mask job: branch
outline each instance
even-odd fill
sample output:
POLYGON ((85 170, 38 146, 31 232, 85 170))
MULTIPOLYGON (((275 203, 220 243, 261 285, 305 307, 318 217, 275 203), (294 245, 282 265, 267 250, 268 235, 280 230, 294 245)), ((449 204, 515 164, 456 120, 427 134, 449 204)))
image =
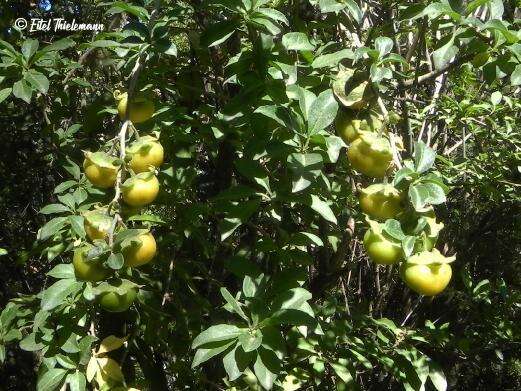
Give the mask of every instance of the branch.
POLYGON ((414 85, 418 85, 428 81, 448 71, 449 70, 459 66, 469 61, 474 56, 471 54, 467 54, 456 59, 442 68, 437 70, 435 70, 418 77, 417 79, 408 79, 402 82, 404 86, 409 87, 414 85))

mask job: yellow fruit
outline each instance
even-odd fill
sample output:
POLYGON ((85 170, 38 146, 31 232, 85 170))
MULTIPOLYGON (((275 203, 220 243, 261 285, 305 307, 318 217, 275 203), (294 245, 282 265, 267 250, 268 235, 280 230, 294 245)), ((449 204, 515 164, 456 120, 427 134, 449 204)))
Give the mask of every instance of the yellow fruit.
POLYGON ((137 207, 147 205, 154 201, 159 191, 159 183, 155 175, 148 173, 141 173, 128 179, 122 186, 122 192, 123 198, 126 204, 137 207))
POLYGON ((128 107, 129 110, 129 119, 134 123, 139 123, 144 122, 151 118, 155 111, 155 107, 153 102, 143 96, 138 95, 133 97, 133 101, 128 105, 128 93, 124 93, 115 96, 118 101, 118 112, 121 119, 123 121, 128 107))
POLYGON ((164 150, 161 144, 153 137, 146 136, 135 142, 129 147, 127 153, 131 156, 130 167, 135 173, 139 173, 148 171, 152 168, 158 168, 163 163, 164 157, 164 150))
POLYGON ((422 295, 431 296, 435 295, 443 291, 447 286, 450 281, 452 274, 452 270, 448 262, 454 261, 455 257, 445 257, 435 249, 431 251, 425 251, 414 255, 409 258, 406 263, 402 264, 401 271, 401 276, 409 288, 422 295))
POLYGON ((381 233, 374 232, 372 229, 368 229, 365 234, 363 242, 365 250, 372 261, 378 264, 388 265, 398 263, 403 257, 403 253, 401 245, 390 240, 389 240, 381 233))
POLYGON ((95 187, 106 188, 112 187, 115 183, 119 167, 110 161, 114 159, 101 152, 97 152, 95 153, 87 153, 83 165, 84 171, 87 178, 95 187))
POLYGON ((141 245, 133 245, 124 249, 123 253, 125 261, 126 266, 137 267, 149 263, 154 257, 156 253, 157 248, 155 239, 151 233, 147 233, 138 236, 137 238, 141 245))
POLYGON ((346 144, 350 143, 360 136, 360 131, 377 132, 382 128, 383 124, 376 114, 367 112, 358 114, 351 110, 340 110, 335 120, 335 125, 338 135, 343 139, 346 144))
POLYGON ((389 141, 383 137, 371 132, 364 132, 350 144, 347 155, 350 162, 354 169, 367 176, 377 178, 383 178, 391 166, 392 160, 392 151, 389 141))
POLYGON ((361 190, 359 199, 361 210, 372 218, 379 220, 384 220, 394 218, 403 211, 402 200, 402 196, 400 192, 390 184, 373 184, 364 189, 361 190))
POLYGON ((99 210, 87 211, 89 212, 84 213, 84 228, 88 238, 93 241, 100 239, 105 239, 111 226, 112 222, 112 218, 106 214, 106 211, 99 210))
POLYGON ((109 275, 110 271, 104 267, 98 262, 94 258, 91 262, 86 260, 86 252, 93 246, 87 245, 89 246, 80 247, 74 251, 73 262, 76 277, 81 280, 90 281, 92 282, 99 281, 106 279, 109 275))

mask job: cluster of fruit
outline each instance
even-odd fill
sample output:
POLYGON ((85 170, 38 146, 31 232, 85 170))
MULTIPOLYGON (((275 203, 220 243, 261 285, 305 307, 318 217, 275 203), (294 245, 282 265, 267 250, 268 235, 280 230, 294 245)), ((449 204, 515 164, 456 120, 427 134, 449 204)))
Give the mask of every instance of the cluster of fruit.
POLYGON ((375 111, 342 109, 336 119, 336 128, 340 137, 349 145, 347 155, 351 166, 357 171, 371 178, 384 179, 383 183, 372 184, 360 192, 359 200, 361 209, 366 215, 369 228, 365 234, 363 242, 368 256, 374 263, 386 265, 401 263, 400 274, 405 283, 415 292, 429 296, 436 295, 445 289, 451 279, 452 271, 450 264, 456 257, 445 257, 434 247, 443 224, 436 222, 436 217, 432 208, 422 212, 415 211, 407 202, 407 191, 387 183, 387 175, 393 171, 393 148, 391 144, 396 137, 390 138, 386 123, 375 111), (415 241, 408 257, 401 239, 412 238, 415 241), (391 225, 390 220, 400 226, 395 235, 390 235, 387 228, 391 225))
MULTIPOLYGON (((154 171, 163 163, 164 149, 155 136, 139 137, 135 131, 137 139, 124 151, 124 161, 105 152, 86 152, 83 166, 86 177, 95 187, 106 189, 116 186, 120 186, 124 205, 121 205, 121 213, 132 212, 153 202, 157 197, 159 190, 159 183, 154 171), (117 180, 119 175, 127 172, 131 174, 129 178, 121 184, 117 180)), ((85 281, 98 282, 109 279, 115 270, 105 266, 107 259, 103 254, 118 254, 123 257, 124 267, 138 267, 151 262, 156 253, 156 242, 153 236, 147 229, 133 230, 134 235, 128 235, 127 240, 113 242, 114 234, 123 232, 119 229, 120 216, 110 212, 115 208, 104 206, 84 213, 84 228, 90 243, 85 243, 75 249, 73 260, 74 269, 77 278, 85 281)), ((100 304, 106 311, 117 312, 125 311, 130 307, 137 295, 138 286, 126 280, 118 280, 114 283, 102 282, 98 298, 100 304)), ((118 104, 118 112, 122 120, 128 119, 132 125, 149 120, 154 112, 154 104, 145 98, 137 97, 132 104, 127 105, 127 94, 115 94, 118 104)), ((112 201, 119 205, 119 199, 112 201)))

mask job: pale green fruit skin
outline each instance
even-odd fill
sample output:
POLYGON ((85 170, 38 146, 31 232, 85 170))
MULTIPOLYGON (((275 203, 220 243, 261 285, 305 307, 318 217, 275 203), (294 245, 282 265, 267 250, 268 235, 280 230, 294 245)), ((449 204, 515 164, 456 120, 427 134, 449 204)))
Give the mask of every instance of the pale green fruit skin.
POLYGON ((138 288, 131 288, 123 295, 119 295, 114 292, 108 292, 102 293, 99 297, 99 303, 103 309, 109 312, 123 312, 129 309, 136 297, 138 292, 138 288))
POLYGON ((84 171, 87 178, 94 186, 102 188, 109 188, 115 185, 118 169, 114 168, 101 167, 92 162, 89 158, 85 158, 83 165, 84 171))
POLYGON ((123 198, 126 204, 131 206, 138 207, 147 205, 153 202, 157 196, 159 191, 159 182, 155 176, 149 180, 136 179, 133 185, 128 188, 124 188, 122 192, 123 198))
POLYGON ((376 178, 383 178, 391 167, 392 159, 392 152, 390 148, 382 151, 377 150, 372 148, 369 138, 366 138, 362 135, 352 142, 348 149, 347 156, 353 168, 357 171, 369 177, 376 178))
POLYGON ((397 263, 403 259, 403 252, 401 246, 386 239, 380 235, 375 234, 370 228, 365 233, 363 242, 365 250, 372 261, 378 264, 389 265, 397 263))
MULTIPOLYGON (((155 111, 155 107, 152 101, 142 97, 137 96, 133 98, 133 102, 130 104, 130 108, 129 119, 134 123, 141 123, 146 121, 151 118, 155 111)), ((126 119, 125 118, 126 111, 128 107, 128 95, 129 94, 125 93, 120 96, 118 104, 118 112, 121 119, 122 120, 126 119)))
POLYGON ((137 247, 133 246, 125 249, 123 255, 124 255, 125 265, 133 267, 138 267, 142 265, 146 264, 152 261, 155 256, 157 249, 156 241, 151 233, 147 233, 139 236, 138 239, 141 243, 141 246, 137 247))
POLYGON ((135 173, 139 173, 148 171, 152 168, 158 168, 163 163, 164 159, 164 150, 160 143, 156 141, 150 141, 150 149, 145 152, 140 151, 136 153, 131 154, 132 158, 130 162, 130 166, 135 173))
POLYGON ((89 247, 80 247, 74 251, 73 260, 73 264, 75 272, 76 277, 81 280, 93 282, 100 281, 105 279, 109 276, 110 272, 108 269, 104 268, 101 264, 95 263, 89 263, 85 261, 85 253, 89 247))
POLYGON ((361 131, 369 131, 376 132, 380 130, 383 125, 379 118, 375 115, 367 113, 358 116, 354 113, 346 110, 341 110, 335 120, 335 126, 338 134, 344 141, 347 145, 359 137, 361 131))
POLYGON ((401 265, 401 274, 402 278, 409 288, 418 293, 427 296, 433 296, 438 294, 446 288, 450 281, 452 274, 452 267, 448 264, 415 264, 406 262, 401 265))
POLYGON ((361 210, 372 218, 379 220, 384 220, 394 218, 403 211, 402 200, 401 195, 393 193, 392 194, 372 193, 366 190, 384 188, 385 185, 379 184, 374 184, 361 191, 359 199, 361 210))

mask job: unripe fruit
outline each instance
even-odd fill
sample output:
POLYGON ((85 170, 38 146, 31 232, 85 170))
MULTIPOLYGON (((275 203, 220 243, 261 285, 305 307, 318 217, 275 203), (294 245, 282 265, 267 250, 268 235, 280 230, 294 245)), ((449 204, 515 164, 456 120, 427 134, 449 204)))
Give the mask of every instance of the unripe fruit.
POLYGON ((88 238, 93 241, 98 240, 105 239, 111 226, 112 222, 112 218, 106 214, 106 211, 100 210, 92 210, 84 213, 84 228, 88 238))
POLYGON ((372 229, 368 229, 365 234, 363 242, 365 250, 372 261, 378 264, 388 265, 398 263, 403 257, 403 253, 401 245, 385 238, 383 234, 374 232, 372 229))
POLYGON ((114 95, 118 101, 118 112, 121 120, 124 120, 127 109, 129 109, 129 119, 134 123, 139 123, 144 122, 151 118, 155 111, 155 107, 153 102, 143 96, 138 95, 133 97, 133 101, 128 105, 128 93, 124 92, 126 93, 114 95))
POLYGON ((346 144, 350 143, 360 136, 360 132, 378 132, 383 127, 383 123, 375 113, 366 112, 357 114, 357 113, 351 110, 347 110, 340 110, 335 120, 335 125, 338 135, 343 139, 346 144))
POLYGON ((450 281, 452 274, 452 269, 448 262, 452 262, 456 257, 444 257, 438 250, 434 250, 421 252, 410 257, 401 267, 401 276, 404 281, 411 289, 420 294, 428 296, 433 296, 443 291, 447 286, 450 281))
POLYGON ((110 271, 101 265, 97 260, 87 261, 86 256, 88 251, 92 246, 88 245, 83 247, 78 248, 74 251, 73 262, 76 277, 81 280, 94 282, 99 281, 106 279, 109 275, 110 271))
POLYGON ((94 153, 87 153, 83 165, 84 171, 87 178, 94 186, 102 188, 108 188, 114 186, 116 179, 119 166, 114 163, 115 159, 102 152, 98 152, 94 153))
POLYGON ((390 144, 388 140, 373 133, 367 132, 362 132, 360 136, 351 143, 347 153, 349 160, 354 169, 367 176, 375 178, 383 178, 391 166, 392 160, 392 152, 390 144))
POLYGON ((372 218, 379 220, 384 220, 394 218, 403 211, 402 202, 402 196, 398 190, 389 184, 373 184, 364 189, 361 190, 359 198, 361 210, 372 218))
POLYGON ((131 245, 130 247, 126 247, 123 251, 124 258, 126 266, 137 267, 149 263, 154 257, 156 253, 157 248, 155 239, 151 233, 147 233, 138 236, 137 239, 140 243, 140 245, 131 245))
POLYGON ((123 312, 129 309, 136 297, 138 292, 138 287, 128 287, 123 294, 119 294, 116 290, 104 292, 100 294, 99 299, 100 304, 103 309, 109 312, 123 312))
POLYGON ((155 175, 148 173, 141 173, 128 179, 122 186, 122 193, 125 203, 131 206, 142 206, 147 205, 154 201, 159 191, 159 183, 155 175))
POLYGON ((155 138, 148 136, 139 138, 141 139, 135 142, 128 148, 127 153, 131 157, 130 164, 131 169, 136 173, 139 173, 148 171, 152 168, 158 168, 163 163, 164 157, 164 150, 161 144, 155 138))

